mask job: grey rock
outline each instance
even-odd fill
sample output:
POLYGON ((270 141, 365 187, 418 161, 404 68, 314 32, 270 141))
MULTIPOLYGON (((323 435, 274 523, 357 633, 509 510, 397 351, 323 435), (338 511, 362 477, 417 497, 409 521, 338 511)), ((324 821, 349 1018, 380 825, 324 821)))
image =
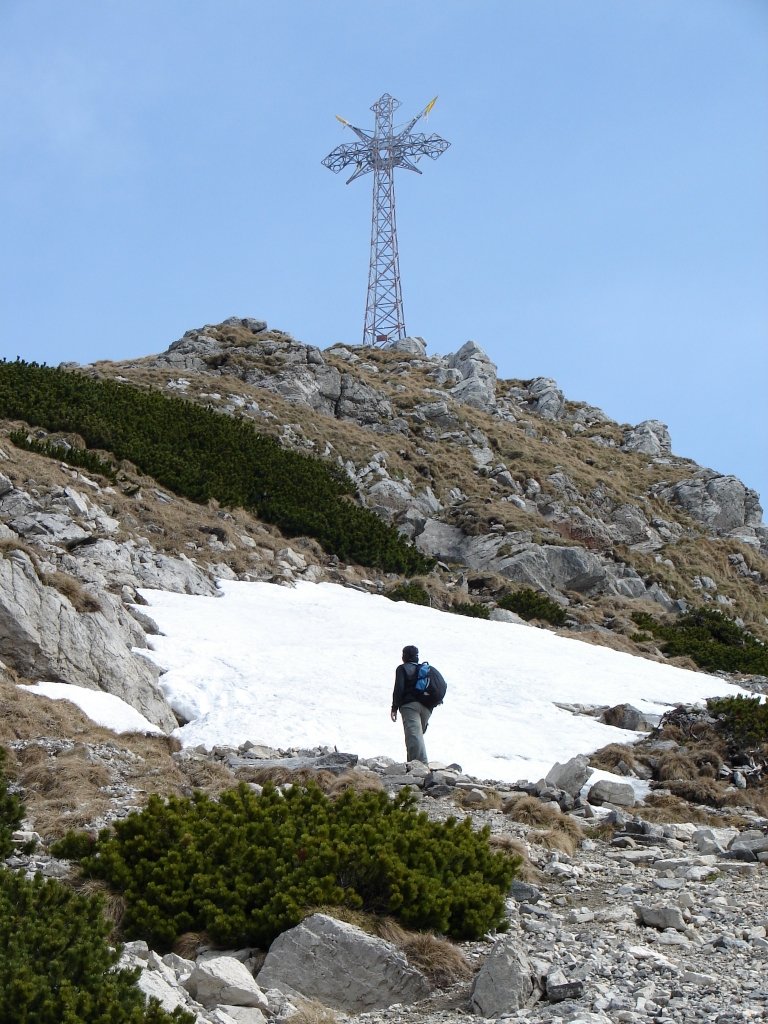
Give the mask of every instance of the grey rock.
POLYGON ((228 1004, 224 1004, 218 1008, 225 1012, 237 1024, 265 1024, 268 1018, 261 1009, 254 1007, 245 1007, 228 1004))
POLYGON ((295 992, 343 1012, 358 1013, 389 1006, 396 1002, 413 1002, 425 997, 431 989, 422 972, 409 965, 404 955, 393 944, 372 936, 353 926, 319 913, 308 917, 299 925, 281 934, 272 944, 257 979, 261 986, 278 988, 290 995, 295 992))
POLYGON ((768 834, 753 836, 738 836, 731 842, 728 848, 731 852, 736 853, 741 851, 750 853, 755 855, 768 852, 768 834))
POLYGON ((154 970, 144 969, 138 977, 137 986, 142 992, 147 1000, 151 998, 157 999, 164 1010, 171 1013, 178 1008, 189 1010, 190 1008, 183 992, 161 974, 154 970))
POLYGON ((588 759, 585 755, 578 755, 563 764, 557 762, 546 775, 545 780, 548 784, 557 789, 562 789, 573 797, 577 796, 593 771, 589 766, 588 759))
POLYGON ((168 732, 176 727, 176 719, 157 686, 158 669, 146 659, 134 653, 132 647, 145 645, 144 633, 113 595, 104 592, 99 595, 100 611, 81 613, 56 589, 41 582, 28 555, 19 550, 0 560, 0 655, 21 674, 31 678, 66 682, 114 694, 133 706, 152 722, 168 732))
POLYGON ((631 428, 626 431, 621 447, 623 451, 636 452, 653 456, 661 456, 668 455, 671 451, 671 441, 667 426, 657 420, 646 420, 631 428))
POLYGON ((511 885, 509 891, 510 896, 518 903, 537 904, 541 898, 541 890, 535 885, 518 880, 514 880, 511 885))
POLYGON ((68 546, 80 543, 91 536, 90 532, 84 529, 72 520, 70 516, 62 513, 54 513, 40 511, 27 514, 10 520, 9 525, 20 536, 29 539, 42 540, 54 545, 68 546))
POLYGON ((496 367, 482 349, 474 341, 468 341, 458 352, 446 357, 446 365, 459 371, 463 379, 450 390, 456 401, 487 411, 496 408, 496 367))
POLYGON ((629 704, 621 704, 607 709, 601 716, 602 723, 618 728, 633 731, 649 731, 654 727, 655 723, 649 720, 641 711, 629 704))
POLYGON ((540 377, 531 381, 528 386, 528 406, 544 419, 553 420, 559 419, 563 416, 565 405, 563 393, 558 387, 555 381, 549 378, 540 377))
POLYGON ((228 956, 216 956, 203 960, 199 960, 184 985, 188 992, 205 1007, 211 1008, 220 1004, 229 1004, 248 1007, 255 1007, 263 1011, 268 1010, 268 1001, 262 990, 244 964, 234 957, 228 956))
POLYGON ((413 355, 419 357, 424 357, 426 354, 427 345, 424 339, 420 337, 409 337, 401 339, 396 339, 389 344, 389 350, 401 352, 413 355))
POLYGON ((555 970, 546 975, 545 992, 548 1002, 561 1002, 567 999, 578 999, 584 994, 584 980, 574 979, 569 980, 561 970, 555 970))
POLYGON ((762 522, 762 510, 757 493, 749 489, 735 476, 725 476, 703 468, 692 478, 672 484, 660 484, 651 491, 662 499, 678 506, 713 532, 718 534, 727 533, 743 526, 758 527, 762 522))
POLYGON ((486 1018, 500 1017, 531 1005, 539 995, 532 963, 515 938, 505 937, 497 941, 476 976, 471 990, 470 1005, 472 1012, 486 1018))
MULTIPOLYGON (((259 761, 259 768, 274 768, 278 767, 289 771, 320 770, 328 771, 335 774, 339 774, 356 766, 358 761, 358 756, 341 752, 314 755, 310 754, 278 758, 263 757, 259 761)), ((253 759, 251 755, 243 756, 232 754, 226 757, 227 764, 233 768, 253 766, 253 759)))
POLYGON ((164 590, 179 593, 207 596, 214 596, 219 592, 214 578, 184 554, 173 556, 156 551, 148 545, 138 545, 133 541, 118 543, 110 539, 100 539, 90 544, 78 546, 75 550, 64 555, 61 560, 62 568, 86 582, 95 584, 104 589, 111 585, 164 590))
POLYGON ((661 929, 672 929, 683 932, 687 927, 679 908, 670 906, 649 906, 635 903, 634 909, 639 922, 646 926, 661 929))
POLYGON ((590 788, 587 794, 587 799, 591 804, 599 806, 605 803, 628 807, 634 806, 636 799, 633 787, 627 783, 621 783, 606 779, 601 779, 590 788))

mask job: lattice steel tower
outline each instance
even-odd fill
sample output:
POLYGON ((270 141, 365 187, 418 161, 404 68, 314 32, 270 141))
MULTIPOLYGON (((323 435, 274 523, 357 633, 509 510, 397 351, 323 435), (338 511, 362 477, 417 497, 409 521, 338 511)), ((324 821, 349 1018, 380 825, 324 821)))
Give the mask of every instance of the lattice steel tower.
POLYGON ((376 119, 374 132, 360 129, 337 115, 339 121, 354 132, 359 141, 337 146, 321 163, 335 173, 354 163, 355 169, 346 184, 369 172, 373 172, 373 189, 371 247, 363 345, 385 345, 406 336, 402 302, 395 214, 394 169, 398 167, 421 173, 415 164, 424 154, 435 160, 451 145, 439 136, 411 132, 417 122, 428 115, 436 101, 436 97, 406 125, 396 131, 393 125, 393 113, 401 104, 386 92, 371 107, 376 119))

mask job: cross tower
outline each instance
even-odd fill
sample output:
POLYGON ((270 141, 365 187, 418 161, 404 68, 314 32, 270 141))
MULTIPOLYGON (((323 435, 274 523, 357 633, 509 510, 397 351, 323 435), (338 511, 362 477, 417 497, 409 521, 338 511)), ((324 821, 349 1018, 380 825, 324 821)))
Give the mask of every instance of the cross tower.
POLYGON ((358 141, 337 146, 321 163, 335 173, 353 163, 355 169, 346 184, 369 172, 373 172, 373 194, 370 262, 363 341, 364 345, 387 345, 406 336, 403 314, 395 215, 394 170, 397 166, 421 174, 415 163, 424 155, 436 160, 451 144, 438 136, 411 132, 417 122, 428 115, 436 101, 437 96, 405 126, 396 131, 393 125, 393 113, 401 104, 386 92, 370 107, 376 117, 374 132, 356 127, 337 115, 339 121, 354 132, 358 141))

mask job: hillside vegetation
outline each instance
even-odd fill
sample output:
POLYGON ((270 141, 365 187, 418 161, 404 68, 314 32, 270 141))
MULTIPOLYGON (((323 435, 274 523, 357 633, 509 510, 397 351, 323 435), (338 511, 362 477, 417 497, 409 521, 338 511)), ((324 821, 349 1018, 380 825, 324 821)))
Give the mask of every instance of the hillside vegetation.
MULTIPOLYGON (((82 375, 20 361, 0 363, 0 416, 22 420, 48 430, 78 433, 88 448, 110 451, 118 461, 127 459, 164 486, 201 504, 214 498, 224 506, 242 506, 290 536, 304 535, 316 538, 327 551, 341 559, 409 575, 429 568, 429 562, 370 511, 347 500, 353 489, 348 479, 334 467, 310 456, 282 448, 271 438, 257 433, 251 423, 229 417, 180 399, 116 382, 90 379, 82 375)), ((19 434, 13 435, 17 444, 22 442, 19 434)))

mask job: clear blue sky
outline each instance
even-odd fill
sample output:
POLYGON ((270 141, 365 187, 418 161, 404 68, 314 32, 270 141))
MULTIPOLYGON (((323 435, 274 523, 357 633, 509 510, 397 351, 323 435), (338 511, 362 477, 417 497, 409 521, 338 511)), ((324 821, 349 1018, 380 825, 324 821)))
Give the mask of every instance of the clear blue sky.
POLYGON ((401 100, 403 120, 440 95, 427 126, 453 144, 437 162, 423 161, 423 176, 397 171, 397 208, 406 326, 427 340, 431 354, 454 351, 471 337, 487 351, 504 377, 552 376, 570 398, 596 404, 622 423, 658 418, 669 424, 675 453, 738 476, 768 499, 766 384, 768 365, 768 2, 762 0, 206 0, 0 0, 0 355, 45 361, 119 359, 161 351, 187 329, 234 315, 257 316, 318 347, 361 339, 368 265, 371 176, 348 185, 319 164, 332 147, 353 137, 333 119, 337 112, 362 127, 372 127, 371 103, 386 90, 401 100))

